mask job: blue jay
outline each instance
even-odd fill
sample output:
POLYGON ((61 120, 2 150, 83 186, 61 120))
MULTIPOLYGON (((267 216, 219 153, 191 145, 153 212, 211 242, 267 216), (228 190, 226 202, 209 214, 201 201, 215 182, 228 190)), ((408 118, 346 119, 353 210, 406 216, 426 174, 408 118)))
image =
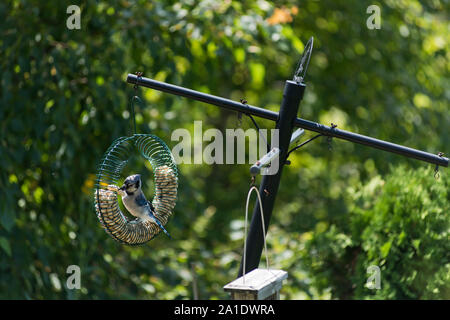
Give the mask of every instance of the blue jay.
POLYGON ((153 214, 154 210, 153 206, 151 202, 146 200, 141 188, 142 186, 141 178, 140 174, 136 174, 127 177, 124 182, 121 188, 119 188, 119 193, 122 197, 122 201, 126 209, 134 216, 144 220, 150 220, 156 223, 163 232, 170 238, 171 237, 167 230, 163 226, 159 220, 153 214))

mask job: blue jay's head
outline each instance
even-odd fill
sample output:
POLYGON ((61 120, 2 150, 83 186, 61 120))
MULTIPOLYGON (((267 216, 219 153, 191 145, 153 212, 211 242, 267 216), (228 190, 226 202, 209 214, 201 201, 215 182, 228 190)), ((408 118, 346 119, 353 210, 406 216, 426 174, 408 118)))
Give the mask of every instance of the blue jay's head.
POLYGON ((120 190, 126 191, 129 194, 131 194, 135 192, 141 188, 141 178, 140 174, 136 174, 134 175, 128 176, 125 180, 120 190))

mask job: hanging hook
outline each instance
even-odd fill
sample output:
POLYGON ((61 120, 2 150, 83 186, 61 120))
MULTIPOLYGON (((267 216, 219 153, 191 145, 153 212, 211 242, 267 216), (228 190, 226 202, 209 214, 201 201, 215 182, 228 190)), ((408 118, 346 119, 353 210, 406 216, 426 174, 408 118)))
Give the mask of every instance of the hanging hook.
POLYGON ((139 80, 142 78, 143 72, 139 72, 139 71, 135 73, 137 77, 136 82, 134 86, 135 92, 137 92, 139 80))
POLYGON ((133 97, 132 96, 131 107, 132 118, 133 124, 134 134, 136 134, 137 133, 136 128, 135 110, 134 103, 136 99, 140 104, 142 108, 143 103, 141 99, 138 96, 138 84, 140 79, 142 78, 143 72, 136 72, 137 78, 136 83, 134 86, 135 93, 133 97))
POLYGON ((139 101, 139 102, 142 106, 142 102, 140 98, 136 95, 135 94, 132 98, 131 103, 131 114, 133 125, 133 133, 135 134, 137 133, 136 126, 135 112, 135 108, 134 103, 135 105, 135 100, 139 101))
MULTIPOLYGON (((237 113, 237 119, 238 121, 237 126, 240 127, 242 126, 242 119, 243 113, 239 111, 237 113)), ((240 102, 245 105, 247 104, 247 100, 245 100, 245 97, 244 99, 240 99, 240 102)))
MULTIPOLYGON (((333 147, 332 146, 332 136, 328 136, 327 138, 328 146, 329 151, 332 151, 333 147)), ((331 129, 333 129, 337 127, 337 124, 331 123, 331 129)))
MULTIPOLYGON (((440 165, 436 164, 434 176, 434 177, 437 181, 440 177, 439 166, 440 165)), ((440 157, 443 157, 444 155, 444 153, 442 152, 438 152, 438 154, 436 154, 440 157)))

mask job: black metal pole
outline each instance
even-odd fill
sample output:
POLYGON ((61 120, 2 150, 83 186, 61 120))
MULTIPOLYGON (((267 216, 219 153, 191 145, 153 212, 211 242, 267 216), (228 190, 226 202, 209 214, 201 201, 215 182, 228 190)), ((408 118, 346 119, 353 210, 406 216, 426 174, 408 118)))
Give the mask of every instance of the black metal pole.
MULTIPOLYGON (((285 85, 282 102, 279 115, 279 119, 276 125, 276 129, 279 129, 279 142, 280 154, 279 159, 285 159, 289 146, 293 128, 301 99, 302 100, 305 88, 305 84, 299 84, 293 81, 288 80, 285 85)), ((247 239, 246 252, 246 273, 258 267, 260 260, 265 236, 262 231, 262 223, 259 203, 257 200, 254 209, 247 239)), ((282 172, 285 162, 280 160, 278 172, 274 175, 265 175, 262 180, 259 191, 261 195, 264 219, 265 230, 267 234, 275 200, 279 186, 282 172)), ((239 276, 243 275, 243 263, 242 261, 239 271, 239 276)))
MULTIPOLYGON (((326 135, 387 151, 441 166, 448 167, 449 163, 449 159, 445 157, 414 149, 370 137, 331 127, 307 120, 296 118, 294 122, 294 126, 326 135)), ((200 101, 227 109, 253 115, 274 121, 278 121, 279 114, 276 112, 241 103, 235 101, 170 84, 131 74, 128 73, 127 82, 169 93, 200 101)))

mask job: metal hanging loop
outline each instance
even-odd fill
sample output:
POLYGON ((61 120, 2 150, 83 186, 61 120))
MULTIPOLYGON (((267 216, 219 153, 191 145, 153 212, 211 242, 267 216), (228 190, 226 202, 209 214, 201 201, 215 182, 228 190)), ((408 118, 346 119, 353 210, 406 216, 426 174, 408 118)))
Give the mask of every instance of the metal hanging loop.
POLYGON ((135 85, 134 86, 135 93, 131 100, 130 108, 131 110, 131 114, 133 125, 133 134, 136 134, 137 132, 136 128, 135 109, 135 101, 137 100, 142 108, 144 107, 143 102, 138 96, 139 81, 141 80, 143 73, 141 72, 136 72, 137 80, 135 85))
POLYGON ((266 258, 266 266, 268 271, 270 269, 269 264, 266 241, 266 236, 264 218, 262 203, 261 197, 259 192, 255 185, 255 177, 253 176, 251 180, 251 186, 247 197, 246 206, 245 216, 244 231, 244 245, 243 268, 243 281, 245 284, 246 265, 247 233, 248 208, 249 204, 250 198, 252 191, 256 192, 259 203, 261 216, 262 228, 264 243, 264 250, 266 258))
POLYGON ((132 120, 131 118, 133 125, 133 134, 136 134, 137 132, 136 127, 135 110, 135 101, 139 101, 138 102, 140 105, 142 109, 143 105, 144 107, 143 102, 137 95, 134 95, 131 100, 131 104, 130 108, 131 110, 131 114, 132 120))

